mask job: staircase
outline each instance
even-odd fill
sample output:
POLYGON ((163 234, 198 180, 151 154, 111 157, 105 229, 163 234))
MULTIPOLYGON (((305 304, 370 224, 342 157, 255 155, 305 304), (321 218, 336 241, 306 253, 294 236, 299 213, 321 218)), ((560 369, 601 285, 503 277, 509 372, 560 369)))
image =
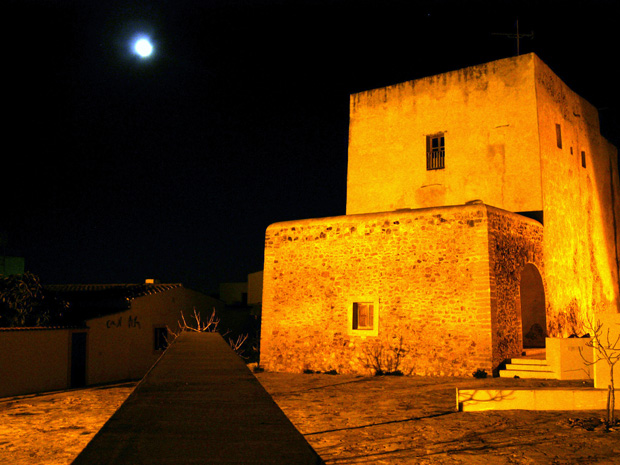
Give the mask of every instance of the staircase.
POLYGON ((525 355, 519 358, 514 358, 507 364, 505 369, 499 372, 500 377, 506 378, 510 378, 547 379, 557 379, 558 377, 552 366, 547 364, 545 347, 540 349, 524 349, 525 355))

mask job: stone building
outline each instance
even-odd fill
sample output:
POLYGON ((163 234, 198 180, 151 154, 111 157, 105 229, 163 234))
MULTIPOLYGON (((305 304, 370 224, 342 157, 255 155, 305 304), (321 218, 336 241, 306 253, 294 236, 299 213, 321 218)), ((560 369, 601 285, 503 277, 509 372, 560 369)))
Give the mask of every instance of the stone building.
POLYGON ((619 245, 617 237, 620 212, 617 150, 600 133, 597 109, 569 89, 535 54, 529 54, 351 95, 346 216, 275 223, 266 232, 261 342, 261 363, 268 369, 287 371, 313 370, 363 373, 379 369, 431 375, 469 375, 478 368, 494 372, 504 360, 519 355, 525 347, 544 347, 545 336, 562 337, 581 333, 584 320, 602 312, 618 312, 619 245))

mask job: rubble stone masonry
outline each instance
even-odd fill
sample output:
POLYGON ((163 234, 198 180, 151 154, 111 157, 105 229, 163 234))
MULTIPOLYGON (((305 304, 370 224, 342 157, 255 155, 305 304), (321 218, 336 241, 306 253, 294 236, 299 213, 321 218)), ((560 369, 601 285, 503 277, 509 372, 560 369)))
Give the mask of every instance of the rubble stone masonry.
MULTIPOLYGON (((489 276, 491 284, 491 301, 493 324, 493 366, 497 367, 500 363, 521 353, 523 346, 523 333, 521 319, 520 287, 523 270, 528 263, 534 265, 544 278, 543 243, 543 226, 534 220, 491 207, 487 207, 489 230, 489 247, 490 263, 489 276)), ((545 333, 541 336, 547 336, 547 326, 549 322, 548 309, 543 306, 541 310, 544 314, 540 316, 545 333)))
POLYGON ((471 375, 476 369, 494 370, 504 358, 516 355, 521 351, 521 325, 518 298, 520 273, 527 262, 541 263, 542 226, 535 221, 480 204, 353 215, 277 223, 270 226, 266 233, 261 348, 261 364, 268 370, 300 372, 305 370, 368 374, 378 369, 421 375, 471 375), (372 302, 375 306, 376 333, 352 330, 351 322, 354 302, 372 302), (495 277, 499 272, 506 275, 500 279, 495 277))

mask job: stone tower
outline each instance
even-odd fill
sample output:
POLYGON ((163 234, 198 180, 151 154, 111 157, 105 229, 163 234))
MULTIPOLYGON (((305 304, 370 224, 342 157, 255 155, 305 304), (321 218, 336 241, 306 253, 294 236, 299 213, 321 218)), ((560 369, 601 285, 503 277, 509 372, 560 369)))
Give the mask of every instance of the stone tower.
POLYGON ((271 369, 290 371, 335 369, 340 372, 363 372, 396 367, 405 373, 470 375, 475 369, 496 370, 505 359, 519 355, 524 348, 544 345, 545 336, 567 336, 581 332, 583 320, 599 312, 618 312, 618 225, 620 214, 617 150, 600 135, 597 110, 567 87, 536 55, 529 54, 352 95, 350 101, 350 126, 346 216, 285 222, 271 225, 266 232, 261 341, 261 363, 271 369))

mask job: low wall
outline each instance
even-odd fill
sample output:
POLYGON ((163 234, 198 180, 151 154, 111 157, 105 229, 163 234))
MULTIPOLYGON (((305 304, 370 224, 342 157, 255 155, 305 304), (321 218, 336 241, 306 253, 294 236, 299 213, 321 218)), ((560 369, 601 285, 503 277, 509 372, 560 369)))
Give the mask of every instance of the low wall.
POLYGON ((457 403, 456 410, 464 412, 498 410, 537 410, 541 411, 560 410, 605 410, 607 401, 607 391, 602 389, 584 388, 576 388, 502 389, 456 389, 457 403))
POLYGON ((33 329, 0 329, 0 397, 4 397, 56 390, 67 389, 70 383, 70 372, 69 374, 71 329, 63 329, 31 328, 33 329))
POLYGON ((587 345, 591 342, 591 338, 546 338, 546 359, 549 366, 553 367, 558 380, 591 379, 593 376, 593 371, 591 363, 593 360, 593 348, 587 345))
MULTIPOLYGON (((620 313, 599 314, 596 321, 594 322, 595 326, 600 323, 602 325, 600 329, 600 339, 603 346, 607 348, 606 351, 609 356, 616 357, 620 356, 620 313)), ((600 360, 593 365, 594 379, 594 384, 596 388, 603 389, 607 389, 611 382, 611 366, 604 360, 600 360)), ((620 363, 616 363, 614 367, 614 385, 617 390, 620 383, 620 363)), ((594 353, 597 358, 601 358, 601 354, 595 349, 594 353)))

